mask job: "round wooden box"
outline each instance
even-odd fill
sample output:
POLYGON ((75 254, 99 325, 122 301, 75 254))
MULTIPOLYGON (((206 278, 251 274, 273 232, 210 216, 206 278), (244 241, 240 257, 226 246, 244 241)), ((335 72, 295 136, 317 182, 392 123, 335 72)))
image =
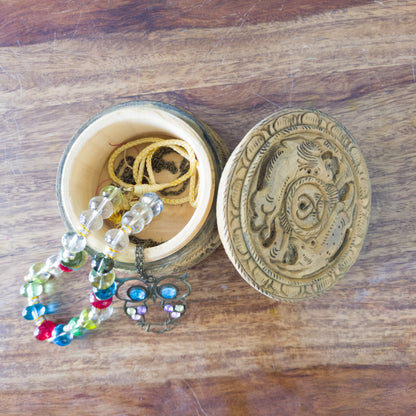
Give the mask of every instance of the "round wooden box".
MULTIPOLYGON (((80 213, 87 208, 89 201, 103 185, 109 182, 106 166, 110 155, 118 145, 137 138, 153 136, 158 137, 180 138, 190 144, 195 152, 199 165, 199 173, 200 189, 196 208, 192 208, 189 203, 178 206, 165 205, 161 214, 152 221, 139 236, 144 239, 150 238, 160 244, 145 249, 144 253, 147 273, 162 275, 186 270, 205 258, 220 244, 216 227, 215 203, 220 175, 228 156, 228 150, 220 139, 209 127, 195 119, 191 114, 173 106, 157 102, 137 101, 114 106, 98 114, 83 125, 76 133, 66 148, 60 163, 57 180, 57 196, 61 215, 68 228, 74 229, 78 226, 80 213)), ((101 231, 89 235, 87 250, 89 254, 102 251, 105 245, 104 238, 106 231, 114 226, 106 221, 101 231)), ((120 253, 114 267, 124 270, 135 270, 135 245, 131 243, 128 248, 120 253)))

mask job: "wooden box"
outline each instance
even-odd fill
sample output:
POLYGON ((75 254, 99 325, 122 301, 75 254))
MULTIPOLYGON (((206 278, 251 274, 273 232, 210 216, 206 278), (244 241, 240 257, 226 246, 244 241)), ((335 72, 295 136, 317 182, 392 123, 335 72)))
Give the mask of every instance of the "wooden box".
MULTIPOLYGON (((161 275, 186 270, 206 258, 220 243, 217 230, 227 253, 237 270, 248 283, 267 296, 284 301, 298 301, 320 294, 342 277, 355 261, 362 246, 368 225, 371 199, 369 179, 365 162, 354 139, 337 121, 318 111, 292 109, 273 114, 252 128, 234 151, 227 163, 228 152, 225 145, 211 129, 187 112, 173 106, 157 102, 139 101, 125 103, 108 109, 97 115, 80 128, 69 143, 61 161, 57 181, 57 192, 61 214, 68 228, 76 228, 80 214, 88 205, 88 201, 108 179, 105 173, 106 162, 116 146, 139 137, 152 136, 181 138, 190 144, 194 150, 199 164, 199 194, 196 209, 187 204, 179 206, 166 206, 160 215, 139 236, 161 242, 157 246, 144 249, 147 272, 161 275)), ((132 243, 117 259, 116 268, 134 271, 135 247, 132 243)), ((105 225, 101 231, 88 238, 88 250, 90 254, 104 249, 104 234, 111 226, 105 225)))

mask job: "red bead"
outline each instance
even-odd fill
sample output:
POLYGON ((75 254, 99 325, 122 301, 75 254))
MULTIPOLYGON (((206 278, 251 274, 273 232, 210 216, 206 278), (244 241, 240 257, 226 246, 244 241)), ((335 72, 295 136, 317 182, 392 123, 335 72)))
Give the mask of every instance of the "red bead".
POLYGON ((98 309, 104 309, 108 307, 112 303, 113 297, 110 298, 105 300, 100 300, 96 298, 93 292, 92 293, 91 291, 89 300, 92 306, 96 307, 98 309))
POLYGON ((35 329, 34 334, 35 338, 42 341, 43 340, 50 338, 54 329, 56 325, 56 324, 51 321, 46 320, 35 329))
POLYGON ((74 271, 72 269, 65 266, 61 264, 59 264, 59 268, 64 272, 70 272, 74 271))

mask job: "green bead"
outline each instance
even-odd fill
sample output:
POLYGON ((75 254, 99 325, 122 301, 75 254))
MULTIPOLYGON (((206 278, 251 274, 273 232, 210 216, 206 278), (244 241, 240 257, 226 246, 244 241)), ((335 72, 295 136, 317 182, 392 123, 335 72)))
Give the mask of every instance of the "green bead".
POLYGON ((114 260, 111 258, 107 256, 102 253, 98 253, 93 256, 93 257, 91 261, 91 266, 96 272, 100 274, 104 274, 108 273, 113 269, 114 265, 114 260))
POLYGON ((78 320, 79 325, 87 329, 93 329, 97 328, 98 324, 99 324, 98 321, 90 319, 89 315, 90 311, 90 308, 87 308, 82 311, 78 320))
POLYGON ((33 282, 33 281, 42 283, 47 281, 51 276, 46 270, 45 264, 43 263, 34 263, 29 269, 28 276, 28 280, 33 282))
POLYGON ((134 315, 135 313, 136 315, 136 309, 132 307, 128 307, 126 310, 127 314, 130 316, 134 315))
POLYGON ((123 195, 120 189, 117 187, 111 185, 107 185, 100 190, 100 195, 106 197, 110 200, 114 207, 118 206, 122 203, 123 199, 123 195))
POLYGON ((103 290, 108 288, 114 283, 115 279, 115 274, 113 270, 106 274, 102 275, 98 274, 95 270, 91 270, 89 276, 89 280, 92 286, 100 290, 103 290))
POLYGON ((184 305, 178 305, 180 304, 176 305, 175 304, 174 310, 177 312, 183 312, 185 308, 184 305))
MULTIPOLYGON (((85 250, 82 251, 77 253, 73 259, 69 260, 62 259, 61 262, 62 265, 73 270, 77 270, 83 267, 85 264, 87 260, 87 254, 85 250)), ((65 249, 61 249, 61 253, 63 250, 65 249)))
POLYGON ((87 332, 87 328, 85 328, 79 325, 78 324, 79 317, 75 317, 71 319, 66 326, 69 331, 75 336, 81 336, 87 332))
POLYGON ((20 294, 26 297, 31 298, 36 297, 41 295, 43 291, 43 287, 41 283, 35 282, 31 282, 26 284, 25 284, 21 287, 20 292, 20 294))

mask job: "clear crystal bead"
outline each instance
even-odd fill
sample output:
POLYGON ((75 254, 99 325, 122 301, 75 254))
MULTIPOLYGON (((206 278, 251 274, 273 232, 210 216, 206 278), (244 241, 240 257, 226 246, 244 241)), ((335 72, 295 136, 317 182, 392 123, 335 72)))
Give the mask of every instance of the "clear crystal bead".
POLYGON ((113 307, 114 306, 110 305, 108 307, 104 309, 100 309, 99 322, 101 322, 110 318, 113 312, 113 307))
POLYGON ((103 309, 99 309, 92 306, 88 315, 89 319, 90 319, 99 323, 110 318, 113 312, 113 307, 114 306, 110 305, 107 308, 103 309))
POLYGON ((75 259, 76 257, 76 253, 72 253, 67 250, 63 248, 60 250, 59 257, 60 262, 65 261, 71 261, 75 259))
POLYGON ((46 260, 45 267, 48 272, 49 273, 56 277, 60 276, 63 272, 59 266, 60 263, 58 255, 55 255, 51 256, 46 260))
POLYGON ((74 232, 70 231, 63 235, 61 242, 64 249, 71 253, 77 253, 83 251, 86 246, 86 238, 76 232, 74 232))
POLYGON ((163 202, 159 196, 155 193, 150 192, 143 195, 142 195, 139 201, 150 206, 153 212, 154 217, 155 216, 159 215, 163 208, 163 202))
MULTIPOLYGON (((141 232, 144 227, 145 223, 145 221, 140 213, 131 210, 125 213, 122 218, 122 224, 130 228, 131 229, 133 234, 137 234, 137 233, 141 232)), ((150 207, 149 209, 150 213, 151 213, 150 207)))
POLYGON ((102 196, 96 196, 91 199, 89 203, 89 207, 91 210, 95 210, 99 212, 102 216, 105 219, 110 217, 113 213, 113 205, 110 200, 106 197, 102 196))
POLYGON ((92 305, 88 314, 88 318, 94 321, 98 321, 99 315, 101 310, 93 306, 92 305))
POLYGON ((99 230, 103 225, 103 218, 101 214, 97 211, 93 210, 89 209, 91 210, 86 210, 81 213, 80 217, 80 221, 81 225, 91 232, 99 230))
POLYGON ((153 213, 152 209, 150 205, 140 201, 138 202, 132 206, 130 211, 141 216, 142 217, 144 221, 144 225, 146 225, 150 223, 153 218, 153 213))
POLYGON ((128 236, 125 231, 124 231, 120 229, 112 229, 108 231, 107 232, 105 236, 105 241, 110 248, 116 251, 121 251, 128 247, 129 243, 129 239, 128 236))

